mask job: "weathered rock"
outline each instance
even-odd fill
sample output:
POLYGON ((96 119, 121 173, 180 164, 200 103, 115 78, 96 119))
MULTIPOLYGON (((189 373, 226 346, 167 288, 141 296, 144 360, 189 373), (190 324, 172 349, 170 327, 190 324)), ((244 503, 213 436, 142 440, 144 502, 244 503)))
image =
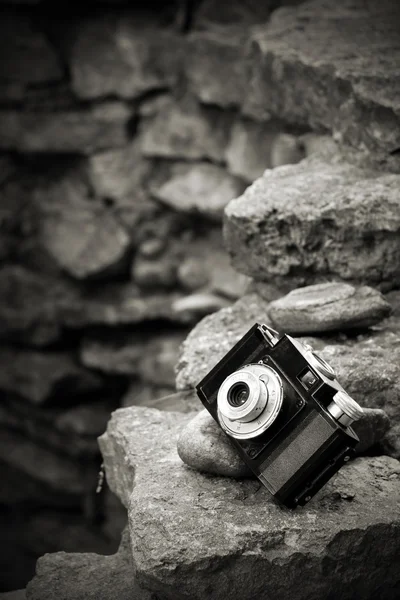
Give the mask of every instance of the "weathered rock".
POLYGON ((100 438, 109 484, 128 507, 133 563, 138 583, 161 598, 226 598, 227 582, 239 598, 322 598, 334 592, 340 598, 373 597, 378 593, 387 600, 394 597, 399 578, 395 558, 399 550, 399 462, 389 457, 360 458, 347 465, 305 509, 293 511, 279 507, 272 501, 267 491, 257 481, 206 476, 183 466, 176 452, 176 435, 191 416, 137 408, 115 411, 106 434, 100 438))
POLYGON ((140 13, 110 14, 91 19, 81 24, 77 32, 71 55, 71 67, 73 88, 78 97, 85 99, 103 98, 111 95, 127 98, 134 98, 152 90, 163 89, 176 83, 179 74, 184 46, 184 39, 175 32, 165 28, 157 27, 154 16, 152 20, 144 18, 140 13), (92 52, 95 46, 97 52, 92 52))
POLYGON ((173 159, 198 160, 204 158, 223 163, 225 149, 228 139, 232 119, 230 115, 215 108, 207 108, 201 107, 191 99, 185 99, 182 103, 176 104, 171 100, 155 117, 150 119, 143 125, 141 134, 142 138, 141 147, 144 155, 150 157, 159 157, 173 159))
POLYGON ((123 266, 130 249, 130 239, 128 234, 109 209, 89 197, 89 192, 83 179, 73 173, 72 177, 68 175, 56 182, 52 182, 46 187, 37 189, 35 193, 41 217, 39 237, 43 246, 59 265, 71 275, 77 279, 83 279, 107 275, 123 266))
POLYGON ((399 177, 395 175, 381 174, 356 168, 337 160, 325 161, 310 157, 298 164, 265 171, 264 175, 250 186, 241 197, 229 203, 225 210, 225 241, 233 259, 233 267, 257 279, 277 283, 283 278, 292 279, 293 287, 337 277, 381 286, 389 289, 400 285, 400 244, 399 177))
POLYGON ((337 139, 353 147, 371 151, 398 171, 398 156, 389 154, 400 147, 400 111, 399 98, 400 80, 398 72, 399 52, 397 23, 400 13, 398 4, 388 0, 382 3, 365 5, 362 0, 341 0, 333 5, 328 1, 315 0, 296 7, 277 9, 265 27, 259 28, 253 36, 251 61, 252 67, 251 87, 246 96, 245 112, 260 117, 272 114, 297 124, 309 125, 314 129, 329 129, 337 139))
POLYGON ((177 444, 177 451, 182 461, 189 466, 201 472, 208 473, 215 475, 227 476, 239 478, 252 476, 252 472, 242 460, 226 435, 211 416, 206 409, 203 409, 184 427, 179 436, 177 444))
POLYGON ((245 333, 256 321, 268 324, 267 303, 256 294, 248 294, 232 305, 206 317, 195 326, 181 346, 180 356, 176 368, 177 375, 176 380, 177 389, 181 390, 194 387, 245 333))
MULTIPOLYGON (((178 454, 184 463, 198 471, 218 475, 240 478, 253 475, 249 467, 242 461, 234 447, 210 414, 205 408, 189 422, 179 435, 177 446, 178 454)), ((359 421, 353 424, 354 429, 359 437, 360 442, 356 448, 357 454, 362 454, 380 442, 390 428, 389 418, 383 410, 366 408, 364 412, 364 417, 359 421)))
POLYGON ((91 553, 73 553, 59 552, 55 554, 48 554, 38 560, 35 578, 27 585, 27 600, 53 600, 57 597, 72 600, 112 600, 116 598, 123 600, 150 600, 150 594, 139 588, 135 581, 130 545, 129 535, 124 533, 120 547, 116 554, 108 556, 91 553))
POLYGON ((144 178, 148 175, 149 169, 149 163, 142 157, 137 143, 132 143, 124 147, 97 153, 88 158, 90 178, 96 192, 101 197, 108 198, 114 200, 121 201, 130 199, 134 200, 137 194, 137 188, 142 186, 144 178))
POLYGON ((127 123, 132 116, 132 111, 122 104, 110 101, 88 108, 79 108, 67 110, 50 112, 0 110, 0 148, 6 150, 15 150, 21 152, 41 152, 80 153, 89 154, 107 149, 127 145, 127 123))
POLYGON ((22 342, 40 346, 52 343, 58 339, 61 331, 60 323, 57 317, 57 303, 65 298, 66 286, 59 280, 35 273, 21 266, 6 266, 0 270, 0 336, 2 340, 22 342))
POLYGON ((177 165, 173 167, 170 179, 158 188, 152 188, 152 193, 155 198, 165 203, 172 208, 179 211, 203 215, 217 221, 221 221, 224 209, 228 202, 239 195, 244 189, 243 183, 230 175, 220 167, 205 163, 200 163, 192 165, 177 165))
POLYGON ((265 169, 288 163, 295 163, 304 158, 304 151, 301 151, 301 140, 293 136, 282 137, 282 124, 274 120, 264 123, 260 123, 247 119, 241 119, 236 121, 233 127, 230 141, 226 151, 226 158, 229 171, 234 175, 241 177, 246 181, 250 183, 262 175, 265 169), (291 140, 291 145, 282 143, 286 138, 291 140))
POLYGON ((256 0, 244 3, 239 0, 231 0, 216 2, 213 0, 206 0, 200 4, 195 13, 193 26, 196 28, 209 27, 214 24, 234 24, 243 25, 258 24, 267 20, 271 12, 274 8, 274 2, 260 2, 256 0))
POLYGON ((368 286, 356 287, 346 283, 329 282, 296 289, 292 291, 287 295, 270 303, 268 310, 269 317, 277 329, 290 333, 318 333, 328 331, 340 331, 353 328, 362 329, 378 323, 390 314, 391 307, 380 293, 368 286))
POLYGON ((131 272, 133 281, 141 288, 146 289, 152 289, 156 290, 172 288, 177 284, 177 266, 176 261, 169 256, 165 254, 157 260, 149 260, 140 255, 136 256, 132 265, 131 272))
POLYGON ((102 336, 93 336, 84 338, 80 355, 81 361, 85 366, 111 374, 121 374, 140 377, 144 381, 156 385, 168 387, 174 387, 174 366, 177 360, 179 347, 186 335, 185 331, 179 332, 167 331, 151 336, 147 329, 141 332, 113 335, 107 332, 102 336))
POLYGON ((157 388, 142 383, 134 382, 129 388, 126 394, 122 399, 121 403, 121 407, 138 406, 153 408, 163 411, 187 413, 193 413, 200 410, 202 406, 196 394, 192 390, 188 390, 179 392, 174 392, 174 387, 169 389, 165 388, 157 388))
POLYGON ((226 307, 230 304, 226 299, 211 292, 202 292, 194 293, 184 297, 178 298, 172 305, 172 310, 180 322, 187 323, 199 320, 202 317, 226 307))
POLYGON ((191 33, 188 37, 187 57, 185 63, 185 73, 189 83, 190 89, 203 103, 215 105, 225 108, 241 106, 248 87, 248 76, 246 60, 248 51, 247 47, 248 31, 241 27, 230 26, 191 33))
POLYGON ((21 589, 19 590, 15 590, 10 592, 2 593, 0 595, 1 600, 26 600, 26 593, 25 589, 21 589))
POLYGON ((40 352, 1 347, 0 352, 0 363, 5 366, 0 372, 0 389, 4 392, 24 398, 30 402, 37 405, 49 402, 75 404, 79 396, 83 394, 98 392, 102 385, 102 380, 96 375, 77 365, 71 356, 65 352, 40 352))
POLYGON ((0 91, 7 89, 6 99, 23 100, 25 87, 32 84, 36 85, 60 80, 63 76, 63 69, 56 53, 44 36, 26 15, 2 11, 2 17, 0 25, 0 76, 1 82, 0 91))

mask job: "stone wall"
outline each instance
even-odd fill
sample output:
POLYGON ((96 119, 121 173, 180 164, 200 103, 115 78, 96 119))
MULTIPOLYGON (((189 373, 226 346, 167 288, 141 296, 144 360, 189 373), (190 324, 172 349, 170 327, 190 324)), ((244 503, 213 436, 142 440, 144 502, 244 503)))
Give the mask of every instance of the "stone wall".
MULTIPOLYGON (((179 346, 192 326, 206 314, 229 305, 244 292, 250 278, 234 271, 222 242, 221 223, 225 203, 237 196, 267 167, 300 160, 307 152, 307 126, 271 118, 258 123, 240 110, 247 73, 247 46, 253 25, 266 21, 276 4, 198 2, 84 3, 78 8, 44 2, 0 3, 0 358, 0 420, 1 518, 10 540, 10 552, 4 557, 5 587, 22 587, 32 575, 36 557, 54 550, 114 552, 125 514, 109 493, 95 494, 100 458, 96 439, 104 430, 112 409, 133 404, 152 405, 175 389, 174 370, 179 346)), ((163 407, 171 409, 174 403, 163 402, 163 407)))
MULTIPOLYGON (((363 331, 385 318, 398 301, 400 283, 399 164, 400 132, 397 23, 398 9, 391 1, 291 2, 185 1, 149 2, 86 2, 78 9, 41 2, 1 3, 0 40, 0 203, 2 230, 0 245, 0 326, 2 367, 0 420, 3 518, 17 547, 19 564, 29 563, 24 576, 18 571, 3 585, 22 588, 31 574, 32 558, 52 550, 114 552, 126 514, 108 490, 95 494, 100 459, 96 437, 104 431, 112 410, 134 404, 184 412, 193 409, 193 395, 159 400, 176 389, 190 389, 254 320, 278 319, 280 327, 290 323, 294 332, 329 336, 316 338, 358 399, 367 396, 367 407, 385 407, 395 426, 388 432, 385 418, 383 452, 398 457, 398 316, 386 318, 381 331, 363 331), (338 280, 338 288, 304 301, 312 316, 297 313, 297 306, 269 302, 297 286, 338 280), (343 332, 357 325, 359 337, 343 332), (328 335, 320 323, 333 323, 328 335), (330 314, 332 292, 338 300, 330 314), (318 326, 312 317, 322 309, 318 326), (198 321, 212 312, 186 337, 198 321), (374 362, 367 374, 361 368, 374 362), (388 294, 385 301, 375 289, 388 294)), ((182 469, 170 438, 189 417, 171 416, 136 408, 118 412, 102 444, 110 487, 127 506, 138 455, 160 454, 150 488, 146 479, 146 462, 140 472, 130 520, 133 553, 133 566, 142 586, 164 598, 203 597, 208 585, 223 598, 223 592, 205 567, 216 560, 227 581, 235 581, 232 558, 247 549, 253 557, 249 563, 262 572, 270 557, 252 524, 246 522, 243 537, 234 535, 226 552, 203 536, 201 549, 183 558, 174 544, 161 543, 149 562, 141 562, 144 540, 157 531, 148 494, 151 489, 174 534, 187 545, 200 511, 210 509, 210 526, 217 526, 220 505, 226 504, 234 521, 255 487, 229 482, 235 502, 228 503, 223 482, 216 483, 222 498, 210 501, 213 491, 182 469), (173 502, 163 456, 182 483, 182 506, 173 502), (183 573, 187 587, 162 567, 166 559, 183 573), (182 520, 186 488, 194 519, 182 520), (164 428, 171 433, 158 448, 157 436, 164 428), (146 443, 135 433, 149 430, 146 443)), ((40 563, 28 597, 44 599, 67 593, 75 560, 64 554, 40 563)), ((346 528, 370 528, 375 550, 381 524, 385 536, 395 518, 391 487, 378 481, 384 491, 377 506, 389 512, 383 525, 377 513, 354 525, 351 507, 346 513, 346 528)), ((385 481, 396 475, 395 458, 377 457, 350 477, 351 489, 383 472, 385 481)), ((105 565, 121 574, 121 594, 135 593, 128 574, 132 558, 125 540, 115 560, 93 559, 100 573, 105 565)), ((328 554, 338 572, 347 566, 328 551, 342 529, 323 531, 328 554)), ((321 522, 337 509, 335 488, 323 503, 321 522)), ((87 580, 74 592, 77 598, 100 596, 87 580)), ((376 570, 369 588, 361 582, 351 589, 369 594, 384 571, 376 570)), ((314 597, 324 597, 330 584, 314 581, 314 597)), ((287 589, 282 594, 299 589, 297 575, 287 589)), ((285 546, 282 562, 294 567, 285 546)), ((275 587, 282 575, 271 567, 275 587)))

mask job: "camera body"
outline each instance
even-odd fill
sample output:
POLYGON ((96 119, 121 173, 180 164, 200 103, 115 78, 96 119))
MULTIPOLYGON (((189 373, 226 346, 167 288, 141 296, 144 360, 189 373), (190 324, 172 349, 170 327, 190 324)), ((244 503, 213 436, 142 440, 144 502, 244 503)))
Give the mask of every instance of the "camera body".
POLYGON ((197 394, 205 407, 228 436, 245 462, 274 497, 283 504, 291 508, 306 504, 312 497, 339 469, 352 455, 359 439, 351 427, 352 422, 361 418, 363 412, 360 406, 345 392, 337 380, 332 368, 308 346, 286 334, 282 336, 268 326, 256 323, 232 348, 202 380, 196 387, 197 394))

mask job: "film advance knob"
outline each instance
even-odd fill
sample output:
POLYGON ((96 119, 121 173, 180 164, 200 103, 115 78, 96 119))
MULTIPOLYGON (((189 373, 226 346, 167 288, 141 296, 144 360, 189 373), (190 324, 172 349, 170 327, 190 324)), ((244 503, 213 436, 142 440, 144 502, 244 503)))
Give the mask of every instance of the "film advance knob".
POLYGON ((333 397, 331 404, 327 408, 328 412, 339 422, 346 427, 350 426, 355 421, 359 420, 364 414, 362 409, 357 402, 353 399, 344 391, 337 391, 333 397))

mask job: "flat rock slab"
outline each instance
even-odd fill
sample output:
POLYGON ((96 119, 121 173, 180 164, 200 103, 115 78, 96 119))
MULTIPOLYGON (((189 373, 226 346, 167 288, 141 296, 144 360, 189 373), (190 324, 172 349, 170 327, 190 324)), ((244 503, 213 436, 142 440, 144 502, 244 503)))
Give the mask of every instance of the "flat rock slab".
MULTIPOLYGON (((235 477, 251 476, 251 471, 241 459, 225 434, 207 410, 203 408, 183 429, 178 439, 177 447, 180 458, 189 466, 203 472, 219 475, 235 477)), ((382 409, 364 409, 364 417, 353 424, 353 428, 359 437, 360 441, 355 451, 360 454, 366 451, 380 441, 388 430, 390 426, 389 418, 382 409)))
POLYGON ((176 437, 191 416, 140 408, 116 410, 100 442, 109 484, 128 507, 133 562, 138 584, 164 600, 226 598, 234 588, 236 597, 244 599, 317 599, 334 596, 349 600, 356 597, 392 599, 400 579, 395 559, 400 551, 400 509, 398 503, 400 466, 398 461, 389 457, 359 458, 343 468, 306 508, 293 511, 277 506, 263 487, 255 480, 237 480, 204 475, 184 466, 176 452, 176 437))
POLYGON ((400 286, 400 176, 373 172, 353 167, 334 156, 323 160, 311 157, 299 163, 268 170, 246 190, 242 196, 229 203, 225 209, 224 240, 233 260, 233 266, 240 271, 257 279, 277 283, 281 280, 292 281, 292 287, 334 279, 340 279, 374 285, 389 289, 400 286))
POLYGON ((285 296, 270 303, 268 312, 269 316, 277 329, 290 333, 316 333, 328 331, 342 331, 348 329, 360 329, 368 327, 377 323, 390 314, 391 308, 389 304, 378 291, 368 286, 357 287, 344 283, 329 282, 296 289, 285 296))
POLYGON ((135 582, 134 569, 129 544, 129 533, 124 532, 120 547, 116 555, 104 556, 92 553, 71 553, 59 552, 51 554, 47 554, 39 559, 36 568, 36 575, 28 585, 26 591, 26 600, 52 600, 56 598, 72 600, 123 600, 150 600, 150 595, 146 592, 139 589, 135 582))
POLYGON ((400 56, 398 40, 399 4, 390 0, 367 4, 362 0, 341 0, 334 2, 316 0, 294 7, 285 7, 275 11, 267 25, 258 28, 252 39, 251 66, 251 85, 246 97, 245 111, 260 118, 269 113, 298 124, 308 124, 314 129, 330 129, 337 139, 357 148, 370 150, 398 169, 398 156, 389 154, 400 146, 400 104, 399 100, 400 82, 398 67, 400 56))

